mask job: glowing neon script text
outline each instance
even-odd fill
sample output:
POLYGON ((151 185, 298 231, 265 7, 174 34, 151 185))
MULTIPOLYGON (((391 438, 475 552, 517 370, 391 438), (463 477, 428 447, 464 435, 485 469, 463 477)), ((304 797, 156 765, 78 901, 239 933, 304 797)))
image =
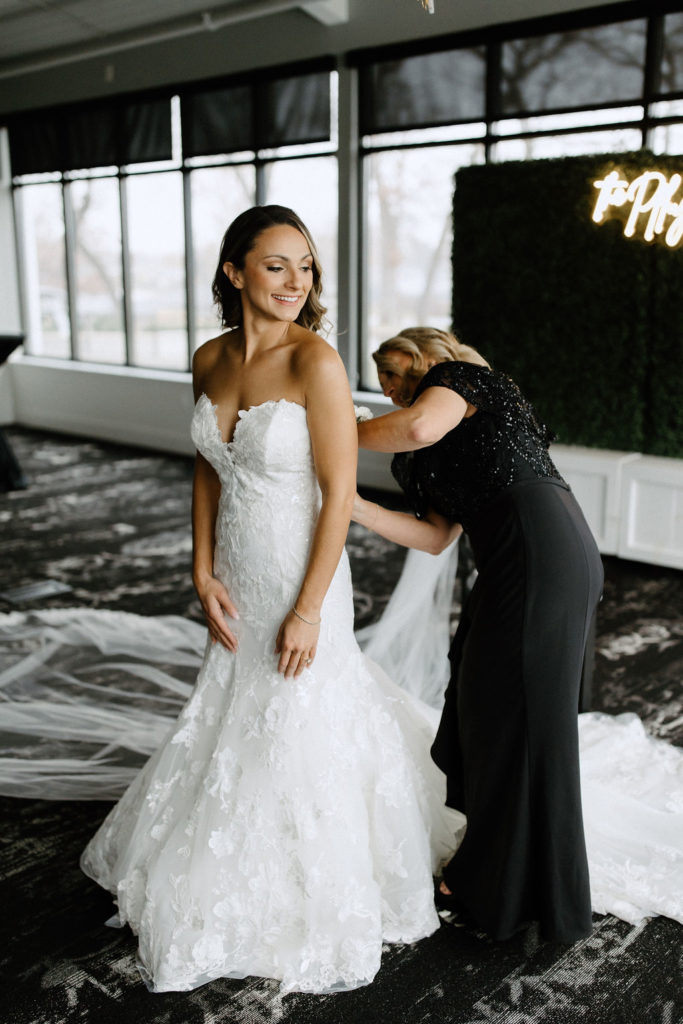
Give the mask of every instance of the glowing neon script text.
POLYGON ((624 229, 624 236, 634 237, 640 216, 649 215, 642 236, 645 241, 652 241, 664 232, 664 240, 669 247, 678 246, 683 236, 683 197, 677 202, 673 199, 683 180, 681 174, 674 174, 668 181, 663 173, 655 171, 645 172, 629 183, 621 178, 618 171, 613 171, 604 178, 594 182, 598 195, 592 217, 596 223, 601 223, 610 207, 621 207, 628 204, 632 204, 624 229))

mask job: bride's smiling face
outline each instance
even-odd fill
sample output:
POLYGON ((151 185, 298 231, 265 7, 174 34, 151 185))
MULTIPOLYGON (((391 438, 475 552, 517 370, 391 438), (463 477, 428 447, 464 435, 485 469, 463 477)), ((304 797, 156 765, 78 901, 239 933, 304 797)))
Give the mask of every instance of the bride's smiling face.
POLYGON ((253 247, 246 255, 243 269, 228 262, 223 265, 223 270, 235 288, 240 289, 243 310, 262 317, 283 321, 294 322, 305 304, 313 283, 313 258, 305 238, 299 231, 288 225, 275 225, 261 232, 256 239, 253 247))

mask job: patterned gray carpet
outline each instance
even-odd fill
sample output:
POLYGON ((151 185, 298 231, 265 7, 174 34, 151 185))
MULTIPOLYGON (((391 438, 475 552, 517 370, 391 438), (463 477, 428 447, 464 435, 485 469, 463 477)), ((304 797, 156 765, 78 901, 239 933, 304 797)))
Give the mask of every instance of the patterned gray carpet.
MULTIPOLYGON (((413 946, 386 948, 380 973, 371 987, 332 996, 278 995, 268 981, 218 981, 189 994, 150 995, 141 983, 135 967, 135 940, 129 932, 103 927, 111 912, 111 899, 79 873, 79 852, 109 808, 104 803, 63 803, 3 799, 0 862, 2 908, 0 962, 5 979, 0 1000, 1 1024, 67 1024, 125 1022, 140 1024, 376 1024, 642 1024, 681 1024, 683 1001, 680 984, 683 927, 663 918, 635 928, 609 917, 596 917, 593 936, 569 949, 539 942, 533 928, 502 945, 445 919, 437 934, 413 946)), ((72 592, 14 606, 0 600, 0 610, 84 606, 153 614, 173 613, 201 619, 191 585, 189 514, 191 465, 188 460, 15 429, 8 434, 32 486, 0 497, 0 529, 2 533, 1 590, 47 578, 69 584, 72 592)), ((605 596, 599 616, 594 706, 612 712, 635 711, 656 735, 683 745, 683 719, 680 697, 683 674, 683 573, 607 558, 605 596)), ((356 590, 358 625, 377 618, 400 571, 402 555, 398 549, 352 526, 348 544, 356 590)))

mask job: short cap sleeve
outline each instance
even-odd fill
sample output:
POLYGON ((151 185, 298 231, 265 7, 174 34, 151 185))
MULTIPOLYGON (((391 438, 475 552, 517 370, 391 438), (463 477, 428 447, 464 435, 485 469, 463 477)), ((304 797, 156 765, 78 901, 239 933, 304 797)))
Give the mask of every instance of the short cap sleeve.
POLYGON ((454 391, 472 405, 484 410, 493 411, 495 404, 491 390, 496 374, 487 367, 459 361, 450 361, 436 364, 427 372, 418 385, 414 395, 413 401, 429 387, 444 387, 454 391))

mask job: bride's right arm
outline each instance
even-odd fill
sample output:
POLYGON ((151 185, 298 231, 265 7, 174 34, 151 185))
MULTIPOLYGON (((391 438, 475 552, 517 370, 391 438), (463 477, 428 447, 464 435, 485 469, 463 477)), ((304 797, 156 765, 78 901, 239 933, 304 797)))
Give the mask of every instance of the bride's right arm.
MULTIPOLYGON (((213 566, 215 539, 215 530, 221 487, 217 474, 207 460, 197 451, 195 462, 192 497, 193 582, 204 612, 212 641, 218 642, 234 653, 237 649, 237 639, 226 623, 225 614, 236 620, 239 616, 226 588, 213 574, 213 566)), ((193 382, 196 401, 203 388, 201 365, 196 352, 193 364, 193 382)))
POLYGON ((356 495, 351 518, 357 523, 395 543, 437 555, 458 537, 462 531, 461 526, 432 511, 427 514, 424 519, 418 520, 413 514, 391 510, 356 495))

